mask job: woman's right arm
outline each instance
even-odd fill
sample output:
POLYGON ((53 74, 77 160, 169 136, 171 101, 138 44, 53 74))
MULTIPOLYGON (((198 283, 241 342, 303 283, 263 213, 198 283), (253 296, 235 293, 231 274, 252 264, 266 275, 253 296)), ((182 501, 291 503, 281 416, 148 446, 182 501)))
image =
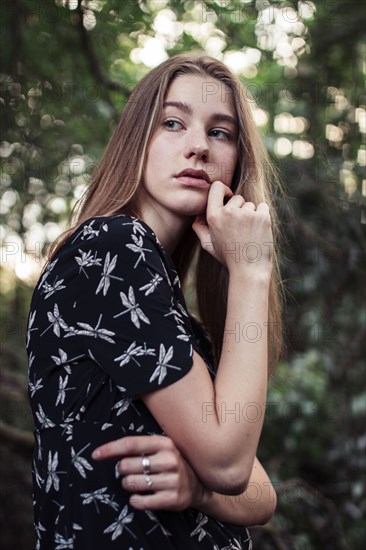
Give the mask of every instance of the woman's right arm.
MULTIPOLYGON (((201 356, 194 351, 192 367, 187 374, 174 383, 142 395, 142 399, 164 431, 174 442, 207 488, 223 494, 241 494, 249 483, 264 418, 267 384, 267 342, 268 296, 271 271, 270 244, 272 240, 271 226, 268 206, 263 202, 255 209, 251 202, 241 207, 243 199, 232 194, 228 187, 220 182, 214 182, 210 189, 207 208, 207 225, 195 223, 193 227, 200 238, 202 246, 210 245, 212 254, 227 267, 229 274, 228 301, 223 346, 216 377, 213 383, 201 356), (258 261, 249 261, 249 242, 258 253, 258 261), (224 197, 229 194, 231 198, 224 206, 224 197)), ((113 452, 114 441, 102 446, 108 452, 113 452)), ((128 454, 130 449, 122 449, 128 454)))
MULTIPOLYGON (((262 202, 256 209, 251 203, 244 203, 242 196, 233 196, 229 188, 220 182, 214 182, 210 189, 207 208, 207 225, 194 222, 193 227, 200 239, 202 246, 210 246, 212 254, 228 268, 229 276, 227 310, 222 352, 214 382, 210 378, 206 365, 198 353, 193 352, 193 365, 185 375, 173 383, 140 396, 164 431, 174 442, 179 450, 191 465, 205 486, 216 492, 230 494, 241 494, 249 482, 264 418, 267 383, 267 343, 268 297, 271 270, 270 245, 272 237, 268 206, 262 202), (248 242, 259 252, 258 261, 248 261, 249 249, 248 242), (229 195, 230 199, 224 206, 224 198, 229 195)), ((129 455, 130 449, 121 449, 119 443, 111 442, 103 446, 106 452, 113 452, 114 444, 125 454, 129 455)), ((124 446, 130 445, 126 437, 124 446)), ((164 368, 169 370, 169 363, 164 368)))

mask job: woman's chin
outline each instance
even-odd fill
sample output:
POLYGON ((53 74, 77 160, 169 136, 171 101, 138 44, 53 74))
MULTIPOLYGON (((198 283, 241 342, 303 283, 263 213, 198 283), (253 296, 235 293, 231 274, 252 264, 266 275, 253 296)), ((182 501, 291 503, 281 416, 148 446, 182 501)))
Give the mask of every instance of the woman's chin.
POLYGON ((206 199, 199 201, 190 201, 189 203, 177 205, 176 208, 176 212, 182 215, 187 216, 197 216, 197 215, 205 213, 207 208, 207 199, 206 199))

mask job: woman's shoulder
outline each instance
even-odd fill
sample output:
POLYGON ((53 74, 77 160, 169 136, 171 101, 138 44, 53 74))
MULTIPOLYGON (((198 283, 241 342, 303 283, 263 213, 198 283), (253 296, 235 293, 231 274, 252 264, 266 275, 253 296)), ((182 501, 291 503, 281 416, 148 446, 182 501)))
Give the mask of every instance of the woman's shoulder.
POLYGON ((158 239, 150 227, 142 220, 136 217, 124 214, 110 216, 98 216, 89 218, 79 225, 66 241, 70 244, 74 244, 80 242, 93 241, 91 240, 101 241, 110 240, 111 237, 117 237, 119 243, 123 239, 130 239, 132 236, 138 239, 146 238, 158 243, 158 239))
POLYGON ((151 228, 142 220, 136 217, 124 214, 109 216, 98 216, 89 218, 76 227, 74 231, 70 234, 56 254, 59 257, 74 251, 81 249, 87 251, 91 254, 95 251, 118 253, 127 248, 131 251, 142 253, 149 251, 149 255, 165 256, 165 252, 159 240, 151 228))
POLYGON ((83 222, 69 235, 52 259, 49 268, 58 262, 58 268, 68 269, 72 263, 75 268, 75 261, 80 269, 92 265, 110 269, 112 265, 118 264, 118 269, 127 271, 132 267, 134 271, 136 267, 158 273, 164 278, 170 281, 175 281, 176 272, 173 262, 153 231, 143 220, 130 215, 120 214, 121 215, 91 217, 83 222))

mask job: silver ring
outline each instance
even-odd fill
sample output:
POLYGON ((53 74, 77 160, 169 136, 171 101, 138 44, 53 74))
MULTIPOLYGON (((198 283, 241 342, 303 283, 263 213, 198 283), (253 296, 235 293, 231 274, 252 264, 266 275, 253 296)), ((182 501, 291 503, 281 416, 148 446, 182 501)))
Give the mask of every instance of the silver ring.
POLYGON ((149 475, 145 475, 145 481, 147 484, 150 489, 153 484, 153 481, 149 475))
POLYGON ((151 473, 151 471, 150 466, 151 466, 150 462, 150 458, 144 455, 143 454, 142 461, 143 473, 147 475, 151 473))

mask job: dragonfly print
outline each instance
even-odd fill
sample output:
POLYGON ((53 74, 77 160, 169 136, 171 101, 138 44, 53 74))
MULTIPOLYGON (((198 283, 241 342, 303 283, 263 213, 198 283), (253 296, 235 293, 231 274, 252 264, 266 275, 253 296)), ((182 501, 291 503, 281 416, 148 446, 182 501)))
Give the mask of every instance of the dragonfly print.
POLYGON ((114 404, 112 411, 113 410, 117 410, 116 416, 120 416, 123 413, 127 411, 132 402, 132 397, 128 397, 121 400, 114 404))
POLYGON ((64 379, 62 379, 62 376, 59 376, 59 387, 57 396, 55 404, 56 407, 60 404, 64 404, 66 395, 66 391, 74 390, 77 388, 73 387, 67 387, 69 375, 66 375, 64 379))
POLYGON ((111 275, 116 266, 117 262, 118 255, 116 254, 111 261, 109 251, 106 256, 103 268, 102 276, 98 286, 96 290, 97 295, 102 289, 105 297, 110 286, 110 279, 114 279, 116 280, 123 281, 124 279, 115 275, 111 275))
POLYGON ((32 330, 33 331, 38 330, 38 328, 32 328, 36 315, 36 310, 32 312, 30 312, 28 325, 27 334, 27 344, 26 342, 27 347, 28 347, 30 340, 32 330))
POLYGON ((66 285, 63 285, 64 279, 59 279, 61 280, 57 281, 57 277, 52 285, 45 281, 42 286, 42 290, 41 292, 45 294, 45 299, 46 299, 53 295, 55 292, 60 291, 65 288, 66 288, 66 285))
POLYGON ((60 337, 61 333, 61 328, 65 330, 68 329, 68 326, 62 318, 60 314, 58 304, 56 303, 55 302, 53 312, 47 312, 47 317, 50 323, 50 324, 41 334, 42 337, 50 328, 53 328, 53 331, 56 336, 60 337))
POLYGON ((173 346, 170 346, 166 352, 164 344, 160 344, 159 356, 159 360, 158 365, 151 377, 149 382, 151 382, 158 377, 158 384, 160 385, 166 376, 168 368, 179 370, 181 370, 181 368, 177 366, 172 365, 168 363, 173 356, 174 352, 173 350, 173 346))
POLYGON ((102 314, 100 314, 98 321, 95 327, 92 327, 90 324, 82 322, 77 322, 77 325, 81 328, 77 329, 73 327, 67 327, 69 332, 64 337, 79 335, 89 336, 95 338, 99 338, 107 341, 111 343, 116 343, 111 337, 115 335, 115 333, 109 330, 103 328, 99 328, 102 318, 102 314))
POLYGON ((46 532, 46 530, 42 524, 40 523, 42 522, 39 522, 35 524, 36 537, 41 538, 42 534, 42 532, 46 532))
POLYGON ((126 226, 131 226, 133 232, 136 236, 136 233, 140 233, 140 235, 145 236, 147 230, 141 223, 138 219, 131 216, 131 222, 126 222, 121 225, 126 226))
POLYGON ((67 535, 64 537, 58 533, 55 533, 55 544, 58 546, 55 546, 55 550, 62 550, 66 549, 73 550, 74 548, 74 542, 73 538, 68 538, 67 535))
POLYGON ((166 537, 167 536, 171 536, 171 534, 161 523, 157 517, 154 513, 148 510, 145 510, 146 515, 148 516, 151 521, 155 523, 155 524, 151 529, 146 532, 146 536, 147 535, 151 533, 156 529, 160 528, 166 537))
POLYGON ((81 230, 79 231, 71 242, 72 243, 73 243, 79 238, 82 240, 89 240, 95 238, 93 237, 98 237, 101 229, 107 232, 108 230, 108 226, 107 224, 103 224, 99 229, 94 229, 93 227, 96 221, 97 220, 93 220, 88 224, 84 224, 81 230))
POLYGON ((53 485, 55 491, 59 491, 60 480, 59 474, 66 474, 66 471, 57 471, 58 461, 58 452, 56 451, 53 457, 51 451, 49 451, 48 460, 48 465, 46 485, 45 489, 46 493, 50 490, 53 485))
POLYGON ((208 522, 208 517, 205 515, 201 513, 200 512, 196 520, 198 524, 196 528, 191 532, 191 537, 198 535, 198 541, 201 542, 202 540, 207 534, 206 530, 202 527, 208 522))
POLYGON ((140 318, 144 323, 151 324, 148 318, 136 302, 134 291, 132 286, 129 286, 128 297, 124 292, 120 292, 120 296, 123 304, 127 309, 124 311, 114 316, 115 319, 126 313, 130 313, 131 317, 131 320, 136 327, 140 329, 140 318))
POLYGON ((63 419, 61 424, 60 425, 63 429, 62 433, 61 434, 62 436, 66 434, 67 436, 66 441, 68 441, 72 439, 73 429, 73 427, 75 420, 73 413, 69 413, 67 417, 65 419, 65 414, 63 410, 62 413, 62 417, 63 419))
POLYGON ((36 287, 28 320, 27 347, 29 362, 28 390, 35 424, 35 445, 32 459, 33 501, 35 516, 36 550, 75 550, 102 549, 139 550, 173 548, 176 541, 185 549, 219 550, 250 549, 244 527, 241 532, 194 509, 171 513, 135 508, 131 505, 131 491, 124 489, 117 463, 121 456, 106 460, 94 460, 92 451, 106 442, 139 436, 166 435, 145 404, 142 395, 178 381, 190 371, 193 346, 206 357, 209 371, 209 342, 188 311, 173 262, 149 227, 142 220, 121 214, 87 219, 56 251, 56 259, 49 263, 36 287))
POLYGON ((93 467, 91 465, 85 458, 81 456, 81 453, 91 445, 90 443, 85 446, 77 453, 75 451, 73 447, 71 447, 71 461, 72 463, 80 474, 84 479, 86 478, 86 474, 85 470, 93 471, 93 467))
POLYGON ((163 279, 157 272, 155 275, 151 272, 150 268, 148 270, 152 276, 152 278, 150 282, 140 287, 139 290, 144 290, 145 292, 145 296, 146 296, 154 292, 159 284, 163 279))
POLYGON ((143 240, 142 236, 138 237, 132 233, 131 237, 134 243, 130 243, 126 244, 126 247, 130 249, 134 252, 138 254, 139 256, 137 260, 134 265, 134 269, 137 267, 141 260, 146 261, 145 254, 145 252, 151 252, 151 248, 144 248, 143 245, 143 240))
POLYGON ((107 533, 112 533, 112 540, 114 540, 121 535, 125 528, 133 538, 137 539, 136 535, 127 527, 127 524, 131 523, 133 519, 134 513, 128 513, 128 505, 125 505, 115 522, 114 522, 102 532, 107 533))
POLYGON ((57 356, 51 355, 52 360, 54 361, 57 366, 62 366, 67 373, 67 374, 71 374, 71 367, 70 363, 75 362, 79 359, 83 357, 83 354, 73 357, 69 359, 67 354, 62 348, 58 348, 58 350, 59 356, 57 356))
POLYGON ((37 380, 36 381, 36 376, 34 373, 34 383, 33 383, 29 381, 29 385, 30 395, 33 398, 36 392, 37 391, 43 388, 42 379, 42 377, 37 380))
POLYGON ((138 347, 135 340, 124 353, 118 357, 114 359, 115 362, 120 361, 119 366, 127 365, 131 359, 136 365, 140 367, 141 365, 135 357, 139 357, 148 355, 153 356, 157 355, 153 348, 147 348, 144 342, 144 346, 140 345, 138 347))
MULTIPOLYGON (((52 503, 54 503, 57 508, 58 511, 57 514, 55 521, 55 525, 59 524, 60 514, 62 513, 66 506, 63 504, 62 504, 54 499, 53 498, 52 503)), ((66 526, 65 528, 65 533, 66 531, 66 526)))
POLYGON ((104 487, 89 493, 83 493, 82 492, 80 496, 84 499, 81 504, 86 505, 92 503, 94 503, 97 512, 99 515, 100 511, 98 506, 98 502, 107 505, 111 507, 116 511, 118 510, 118 503, 114 501, 114 495, 110 496, 107 492, 107 487, 104 487))
POLYGON ((33 461, 33 466, 32 464, 33 469, 33 472, 35 480, 38 486, 39 487, 41 488, 44 483, 44 480, 41 476, 37 468, 35 461, 33 461))
POLYGON ((43 284, 45 280, 58 262, 58 259, 55 259, 54 261, 48 262, 38 283, 38 287, 42 287, 43 284))
POLYGON ((51 428, 55 426, 55 425, 46 415, 41 405, 42 404, 38 404, 38 412, 36 412, 36 416, 40 424, 41 428, 51 428))
POLYGON ((86 277, 89 278, 85 268, 97 266, 101 266, 102 259, 98 257, 98 251, 94 251, 90 250, 86 252, 81 249, 78 249, 80 256, 75 256, 75 260, 79 266, 79 273, 83 272, 86 277))

